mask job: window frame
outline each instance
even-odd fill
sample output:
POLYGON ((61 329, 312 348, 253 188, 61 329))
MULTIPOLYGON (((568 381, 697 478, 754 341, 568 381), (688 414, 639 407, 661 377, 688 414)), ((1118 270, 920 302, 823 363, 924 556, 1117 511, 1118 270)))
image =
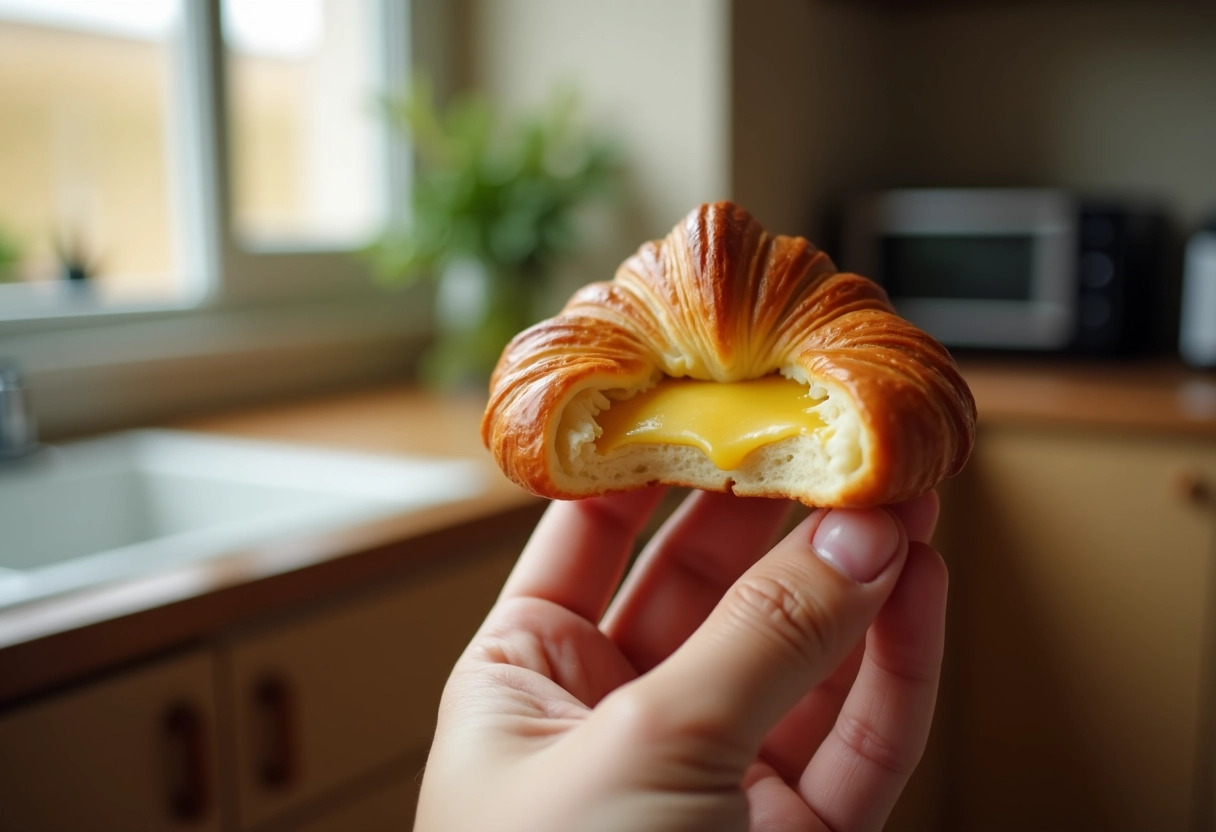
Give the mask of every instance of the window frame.
MULTIPOLYGON (((202 143, 186 153, 190 173, 186 191, 202 195, 200 215, 186 217, 191 239, 203 241, 206 250, 187 253, 187 257, 208 267, 204 298, 217 305, 235 305, 329 295, 370 294, 373 290, 366 265, 349 251, 324 247, 282 246, 246 247, 236 234, 231 186, 232 155, 229 140, 228 78, 221 17, 221 0, 185 1, 182 56, 187 64, 183 73, 195 99, 182 98, 186 112, 179 112, 179 122, 186 126, 186 139, 202 143)), ((400 95, 408 82, 411 26, 409 0, 369 0, 375 8, 375 19, 380 24, 376 76, 385 95, 400 95)), ((386 205, 390 219, 407 208, 402 196, 408 191, 411 162, 407 148, 397 135, 385 134, 382 150, 388 190, 386 205)))
MULTIPOLYGON (((202 361, 216 373, 253 360, 270 373, 311 356, 345 354, 310 373, 291 368, 297 389, 333 385, 336 378, 373 376, 387 367, 372 349, 415 349, 428 331, 429 318, 420 292, 385 292, 370 279, 370 269, 354 252, 319 248, 250 249, 242 245, 233 226, 225 55, 220 0, 183 0, 177 96, 170 164, 174 165, 172 203, 178 212, 186 297, 179 303, 127 308, 102 308, 81 304, 65 307, 60 314, 38 314, 0 320, 0 358, 15 360, 27 375, 46 433, 72 433, 151 419, 197 405, 199 397, 186 376, 171 390, 152 391, 134 387, 151 377, 178 377, 173 369, 202 361), (124 396, 137 404, 115 406, 124 396)), ((381 24, 379 74, 387 94, 402 92, 414 67, 424 67, 441 93, 451 88, 454 20, 445 0, 374 0, 381 24)), ((405 215, 412 160, 408 147, 396 136, 386 136, 387 210, 394 221, 405 215)), ((256 383, 234 383, 207 401, 236 400, 255 395, 256 383)))

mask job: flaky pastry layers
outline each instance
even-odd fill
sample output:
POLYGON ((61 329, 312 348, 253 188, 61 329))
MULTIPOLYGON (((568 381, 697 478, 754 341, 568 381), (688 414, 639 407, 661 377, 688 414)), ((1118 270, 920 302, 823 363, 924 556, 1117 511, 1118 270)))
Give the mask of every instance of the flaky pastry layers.
POLYGON ((811 506, 867 506, 897 502, 923 493, 962 468, 974 444, 975 403, 952 358, 940 344, 895 314, 883 289, 862 276, 837 272, 831 260, 803 238, 768 234, 745 210, 727 201, 695 208, 664 240, 646 243, 620 267, 612 281, 590 284, 576 293, 561 313, 518 334, 504 351, 490 381, 490 398, 482 423, 482 438, 507 476, 533 493, 560 500, 610 493, 661 483, 756 496, 793 498, 811 506), (685 443, 627 443, 600 449, 607 409, 678 377, 729 384, 776 374, 798 383, 814 428, 757 447, 724 471, 702 449, 685 443))

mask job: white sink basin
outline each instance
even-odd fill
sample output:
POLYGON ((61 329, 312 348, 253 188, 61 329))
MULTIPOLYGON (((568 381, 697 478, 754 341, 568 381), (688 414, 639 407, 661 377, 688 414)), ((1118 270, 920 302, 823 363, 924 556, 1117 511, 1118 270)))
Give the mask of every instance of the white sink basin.
POLYGON ((0 465, 0 607, 159 570, 187 561, 224 556, 248 546, 317 533, 477 495, 485 485, 475 464, 466 461, 365 455, 181 432, 140 430, 45 449, 30 458, 0 465))

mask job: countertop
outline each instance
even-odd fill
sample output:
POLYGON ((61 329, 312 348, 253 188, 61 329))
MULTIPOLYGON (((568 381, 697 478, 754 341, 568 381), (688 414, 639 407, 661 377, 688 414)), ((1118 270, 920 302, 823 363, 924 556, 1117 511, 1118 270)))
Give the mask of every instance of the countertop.
POLYGON ((303 539, 282 540, 222 558, 188 563, 149 577, 119 582, 0 611, 0 705, 59 683, 177 646, 230 627, 350 589, 369 586, 445 558, 454 558, 534 525, 545 504, 505 479, 480 443, 478 427, 484 403, 477 397, 442 397, 402 386, 323 396, 172 423, 162 427, 384 454, 418 454, 471 459, 484 469, 488 487, 477 497, 303 539))
MULTIPOLYGON (((385 454, 423 454, 473 459, 485 470, 489 488, 476 498, 302 540, 284 540, 221 559, 190 564, 150 577, 0 611, 0 704, 93 672, 179 645, 242 622, 325 597, 344 588, 370 585, 442 558, 457 557, 507 532, 519 533, 535 523, 544 505, 503 478, 480 443, 478 429, 483 402, 479 396, 441 397, 402 385, 328 395, 176 422, 166 427, 385 454)), ((1216 375, 1196 373, 1169 363, 1093 364, 966 360, 960 365, 977 399, 981 426, 1041 425, 1165 432, 1216 438, 1216 375)))
POLYGON ((1045 425, 1173 433, 1216 438, 1216 373, 1200 373, 1173 361, 1152 360, 1118 362, 1012 359, 962 360, 959 365, 976 399, 981 429, 985 425, 1045 425))

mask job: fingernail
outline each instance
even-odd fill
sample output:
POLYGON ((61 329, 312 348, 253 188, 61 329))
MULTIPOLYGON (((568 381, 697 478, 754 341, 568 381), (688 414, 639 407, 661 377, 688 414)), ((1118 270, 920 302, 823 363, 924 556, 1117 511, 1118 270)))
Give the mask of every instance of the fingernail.
POLYGON ((876 578, 895 556, 900 540, 899 530, 891 516, 882 510, 857 509, 834 509, 827 512, 816 528, 811 544, 818 555, 838 570, 859 583, 866 583, 876 578))

